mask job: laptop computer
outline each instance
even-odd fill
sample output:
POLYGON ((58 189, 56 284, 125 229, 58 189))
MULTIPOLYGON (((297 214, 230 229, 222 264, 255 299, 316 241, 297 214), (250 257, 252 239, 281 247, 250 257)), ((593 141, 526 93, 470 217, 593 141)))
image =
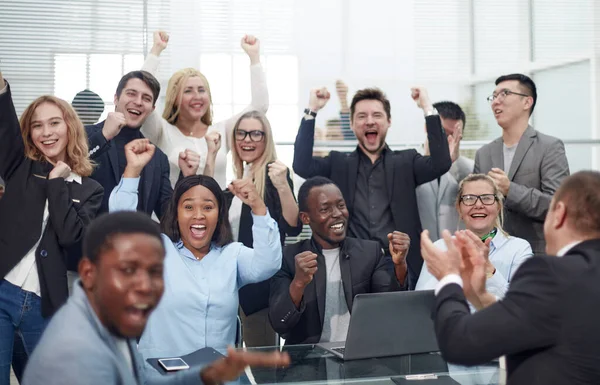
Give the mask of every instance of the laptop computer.
POLYGON ((434 352, 439 350, 435 334, 433 321, 431 315, 435 299, 433 290, 427 291, 412 291, 381 293, 359 294, 354 299, 347 337, 345 342, 319 343, 318 346, 345 360, 350 360, 400 355, 434 352))

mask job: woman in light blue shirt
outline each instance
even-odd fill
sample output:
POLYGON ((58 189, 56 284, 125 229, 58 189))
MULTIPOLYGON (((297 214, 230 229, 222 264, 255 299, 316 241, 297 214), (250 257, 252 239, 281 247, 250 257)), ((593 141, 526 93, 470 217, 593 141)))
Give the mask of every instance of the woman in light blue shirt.
MULTIPOLYGON (((161 222, 166 251, 165 266, 165 290, 159 305, 154 311, 139 342, 138 348, 144 358, 175 357, 184 355, 205 347, 222 348, 234 344, 237 328, 238 290, 246 284, 264 281, 276 273, 281 265, 282 252, 277 223, 270 216, 264 203, 251 180, 234 180, 228 189, 252 209, 254 249, 243 246, 240 242, 233 242, 224 195, 216 181, 209 176, 195 175, 181 179, 176 185, 173 196, 161 222)), ((137 207, 137 190, 139 178, 123 178, 111 194, 109 205, 110 211, 133 210, 137 207)))
MULTIPOLYGON (((486 267, 487 277, 486 286, 487 290, 498 298, 502 298, 508 289, 509 283, 518 268, 525 260, 533 255, 532 248, 526 240, 509 235, 502 229, 503 215, 503 196, 492 178, 483 174, 471 174, 460 183, 456 203, 456 207, 460 217, 466 228, 476 234, 484 241, 491 237, 489 257, 486 267)), ((429 272, 424 262, 415 290, 429 290, 434 289, 438 281, 429 272)), ((439 248, 445 250, 446 246, 444 240, 440 239, 434 243, 439 248)))

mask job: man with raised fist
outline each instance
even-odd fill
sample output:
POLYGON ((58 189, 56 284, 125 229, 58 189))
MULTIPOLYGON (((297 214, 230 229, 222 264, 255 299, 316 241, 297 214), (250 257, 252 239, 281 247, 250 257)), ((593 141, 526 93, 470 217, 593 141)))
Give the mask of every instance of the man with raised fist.
MULTIPOLYGON (((389 100, 381 90, 374 88, 361 89, 354 95, 350 107, 350 125, 358 141, 357 149, 349 154, 332 151, 325 157, 313 157, 315 118, 319 110, 323 108, 330 98, 329 92, 324 88, 311 90, 308 104, 295 141, 293 168, 300 177, 307 178, 319 175, 332 179, 342 192, 350 213, 349 220, 349 236, 378 241, 386 256, 388 268, 393 269, 387 236, 394 229, 406 234, 412 239, 418 239, 421 229, 415 191, 416 186, 434 180, 447 172, 452 164, 447 140, 438 115, 425 90, 418 88, 413 89, 411 95, 425 114, 430 156, 422 156, 415 150, 392 151, 386 144, 386 136, 391 123, 391 109, 389 100)), ((414 287, 422 265, 422 259, 418 248, 411 248, 408 252, 409 287, 414 287)))
MULTIPOLYGON (((114 99, 115 111, 108 114, 107 119, 95 125, 86 126, 89 143, 90 156, 98 165, 91 177, 96 180, 103 186, 105 191, 111 191, 118 184, 125 172, 127 163, 126 145, 134 140, 144 138, 140 131, 141 126, 153 110, 160 91, 160 85, 157 79, 146 71, 132 71, 122 77, 117 87, 114 99)), ((167 156, 159 149, 155 149, 143 170, 139 170, 140 174, 138 210, 145 212, 150 215, 154 212, 159 219, 162 215, 163 206, 173 194, 169 178, 170 170, 167 156)), ((109 193, 104 195, 100 212, 108 212, 109 193)))
POLYGON ((407 272, 406 261, 410 240, 406 234, 393 230, 386 235, 386 248, 390 250, 394 268, 393 274, 388 270, 379 242, 346 237, 349 213, 340 189, 329 179, 322 177, 309 178, 301 187, 298 196, 300 215, 303 224, 309 225, 312 231, 312 238, 285 247, 281 269, 271 280, 269 315, 273 328, 287 340, 285 345, 345 341, 347 334, 354 295, 364 293, 404 290, 407 272))

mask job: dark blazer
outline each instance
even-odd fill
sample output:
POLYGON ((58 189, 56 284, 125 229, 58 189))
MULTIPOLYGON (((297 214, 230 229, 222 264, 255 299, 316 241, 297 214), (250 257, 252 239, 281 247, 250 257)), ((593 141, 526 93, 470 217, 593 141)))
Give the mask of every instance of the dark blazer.
MULTIPOLYGON (((509 170, 504 170, 511 182, 509 191, 505 201, 505 213, 504 228, 510 234, 526 239, 530 244, 535 254, 541 255, 545 254, 545 245, 543 225, 552 197, 562 182, 569 174, 569 167, 563 142, 559 139, 539 132, 529 125, 518 143, 514 157, 509 170)), ((493 167, 504 169, 503 139, 500 137, 479 149, 475 158, 474 173, 488 173, 493 167)))
MULTIPOLYGON (((286 344, 306 344, 319 342, 321 335, 324 321, 326 290, 326 273, 325 260, 319 245, 312 238, 285 247, 281 269, 271 280, 271 285, 269 307, 269 317, 274 330, 286 339, 286 344), (305 251, 311 251, 317 254, 317 270, 311 283, 305 288, 304 295, 299 308, 295 306, 289 293, 289 287, 295 275, 295 255, 305 251)), ((398 282, 395 276, 387 266, 382 254, 382 250, 378 242, 347 237, 341 248, 339 261, 347 308, 352 311, 353 299, 356 294, 405 290, 398 282)))
MULTIPOLYGON (((280 235, 281 245, 284 247, 286 235, 293 236, 300 234, 303 226, 299 217, 296 226, 290 226, 283 216, 281 204, 278 192, 271 180, 267 176, 265 186, 265 203, 268 209, 270 216, 277 222, 280 235)), ((247 316, 266 308, 269 306, 269 294, 270 280, 257 283, 246 285, 239 290, 239 301, 245 315, 247 316)), ((253 243, 252 227, 253 223, 250 206, 243 204, 240 222, 238 241, 242 243, 247 247, 252 248, 253 243)), ((293 193, 293 183, 288 169, 287 179, 293 193)), ((228 190, 226 193, 230 206, 233 196, 228 190)))
MULTIPOLYGON (((167 156, 156 146, 154 156, 144 168, 140 177, 138 210, 151 215, 153 211, 159 219, 162 217, 165 204, 171 197, 173 193, 169 178, 170 170, 167 156)), ((117 148, 111 141, 107 141, 101 132, 105 121, 86 127, 89 142, 90 158, 98 164, 91 177, 102 185, 106 192, 99 212, 108 212, 108 202, 111 192, 118 184, 121 179, 119 172, 117 148)), ((139 138, 144 138, 140 131, 139 138)), ((122 129, 131 129, 126 127, 122 129)))
POLYGON ((600 384, 600 312, 597 307, 600 302, 600 239, 583 242, 573 248, 563 257, 533 256, 519 267, 503 300, 471 315, 461 287, 456 284, 448 284, 438 293, 434 313, 435 325, 438 342, 443 355, 448 362, 464 365, 477 365, 506 354, 508 384, 538 385, 565 384, 600 384))
MULTIPOLYGON (((445 174, 450 168, 452 163, 449 152, 448 143, 438 115, 426 116, 426 123, 431 156, 422 156, 415 149, 389 152, 384 159, 386 176, 387 191, 395 227, 395 230, 408 234, 414 245, 420 240, 421 226, 418 210, 415 190, 417 186, 435 179, 445 174)), ((358 148, 350 154, 332 151, 324 158, 312 156, 314 141, 315 119, 307 120, 303 119, 300 126, 294 145, 294 154, 293 169, 300 177, 307 178, 315 176, 324 176, 335 182, 342 192, 350 214, 353 215, 355 189, 358 172, 359 159, 358 148)), ((411 270, 418 277, 423 261, 418 247, 413 246, 408 250, 407 261, 411 270)))
MULTIPOLYGON (((49 162, 34 161, 24 156, 24 145, 19 124, 12 100, 10 87, 7 92, 0 96, 0 176, 6 181, 6 193, 0 201, 0 276, 5 277, 21 260, 40 239, 40 243, 36 249, 36 262, 40 284, 42 303, 42 315, 46 317, 51 315, 67 300, 68 294, 67 281, 68 249, 80 244, 86 227, 96 215, 101 204, 103 193, 102 186, 90 178, 82 177, 82 184, 66 182, 63 178, 48 179, 48 175, 53 167, 49 162), (42 235, 41 231, 46 200, 48 201, 49 219, 42 235)), ((73 259, 78 259, 82 253, 79 249, 73 259)))

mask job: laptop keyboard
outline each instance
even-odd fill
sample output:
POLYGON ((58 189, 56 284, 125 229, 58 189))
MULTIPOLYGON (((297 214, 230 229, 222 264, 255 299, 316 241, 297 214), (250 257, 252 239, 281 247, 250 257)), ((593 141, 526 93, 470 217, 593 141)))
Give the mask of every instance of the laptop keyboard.
POLYGON ((342 355, 342 357, 345 353, 345 347, 338 347, 334 348, 331 348, 331 350, 332 350, 342 355))

